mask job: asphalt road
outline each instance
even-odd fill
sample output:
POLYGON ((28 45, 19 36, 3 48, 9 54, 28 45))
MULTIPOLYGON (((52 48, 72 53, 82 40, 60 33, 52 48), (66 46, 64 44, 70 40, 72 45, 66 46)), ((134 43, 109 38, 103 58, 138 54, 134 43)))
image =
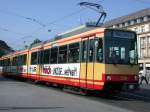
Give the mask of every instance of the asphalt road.
POLYGON ((25 112, 29 111, 30 112, 135 112, 150 112, 150 105, 149 107, 150 101, 150 90, 146 89, 142 89, 138 91, 134 92, 129 92, 131 93, 124 92, 120 94, 107 96, 107 97, 98 96, 98 95, 87 96, 83 96, 65 92, 55 88, 50 87, 43 85, 36 84, 32 84, 28 82, 23 82, 6 78, 0 77, 0 112, 25 112))

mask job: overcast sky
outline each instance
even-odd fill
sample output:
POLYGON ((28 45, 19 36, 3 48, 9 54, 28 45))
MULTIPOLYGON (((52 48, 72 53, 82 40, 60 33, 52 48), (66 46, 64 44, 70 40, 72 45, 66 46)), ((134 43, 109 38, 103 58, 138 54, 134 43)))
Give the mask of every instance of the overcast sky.
POLYGON ((44 41, 44 40, 48 40, 52 38, 57 34, 65 31, 80 25, 81 24, 86 22, 87 21, 92 21, 97 20, 98 16, 98 14, 92 10, 84 8, 79 6, 78 3, 84 1, 92 2, 101 4, 106 12, 107 12, 107 16, 106 20, 108 20, 121 16, 126 15, 133 12, 150 7, 150 0, 0 0, 0 40, 3 40, 7 42, 12 48, 16 49, 20 49, 29 44, 36 38, 38 38, 44 41))

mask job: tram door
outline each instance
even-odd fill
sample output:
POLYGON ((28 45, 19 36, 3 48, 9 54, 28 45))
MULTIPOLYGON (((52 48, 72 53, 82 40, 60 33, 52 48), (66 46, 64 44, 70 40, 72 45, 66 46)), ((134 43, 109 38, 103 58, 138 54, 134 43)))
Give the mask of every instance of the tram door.
POLYGON ((38 53, 36 54, 38 54, 37 58, 38 62, 37 67, 37 80, 39 80, 40 82, 41 78, 40 80, 40 76, 42 73, 42 66, 43 54, 43 50, 41 49, 39 49, 38 53))
POLYGON ((94 65, 93 61, 94 57, 94 39, 93 37, 89 37, 91 38, 82 39, 81 46, 81 67, 80 71, 81 69, 80 80, 80 86, 86 88, 90 88, 92 89, 94 85, 94 80, 93 82, 94 78, 94 65))

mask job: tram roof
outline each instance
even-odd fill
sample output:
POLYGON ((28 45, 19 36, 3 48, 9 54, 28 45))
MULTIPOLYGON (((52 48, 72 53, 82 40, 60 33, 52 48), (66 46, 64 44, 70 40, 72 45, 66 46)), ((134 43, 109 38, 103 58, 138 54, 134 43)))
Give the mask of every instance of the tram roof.
POLYGON ((79 34, 83 33, 87 31, 93 30, 99 28, 100 28, 101 25, 96 26, 92 24, 87 23, 78 27, 67 31, 59 34, 55 37, 55 40, 58 40, 63 38, 68 37, 79 34))
POLYGON ((99 26, 102 26, 101 25, 100 23, 98 26, 94 26, 96 25, 91 23, 87 23, 85 24, 80 26, 72 29, 59 34, 55 37, 54 38, 53 40, 47 40, 43 42, 39 43, 38 43, 30 47, 31 48, 39 46, 43 44, 44 44, 55 41, 61 39, 73 36, 79 34, 92 30, 99 28, 103 28, 99 26))

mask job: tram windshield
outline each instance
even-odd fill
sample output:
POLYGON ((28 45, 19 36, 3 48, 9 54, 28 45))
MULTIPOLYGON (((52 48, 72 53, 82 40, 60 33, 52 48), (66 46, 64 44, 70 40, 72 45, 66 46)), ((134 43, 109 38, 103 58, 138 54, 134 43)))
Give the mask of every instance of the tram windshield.
POLYGON ((137 47, 136 34, 133 32, 124 31, 116 30, 106 30, 105 33, 105 63, 112 64, 137 64, 137 59, 138 61, 137 54, 137 47))

